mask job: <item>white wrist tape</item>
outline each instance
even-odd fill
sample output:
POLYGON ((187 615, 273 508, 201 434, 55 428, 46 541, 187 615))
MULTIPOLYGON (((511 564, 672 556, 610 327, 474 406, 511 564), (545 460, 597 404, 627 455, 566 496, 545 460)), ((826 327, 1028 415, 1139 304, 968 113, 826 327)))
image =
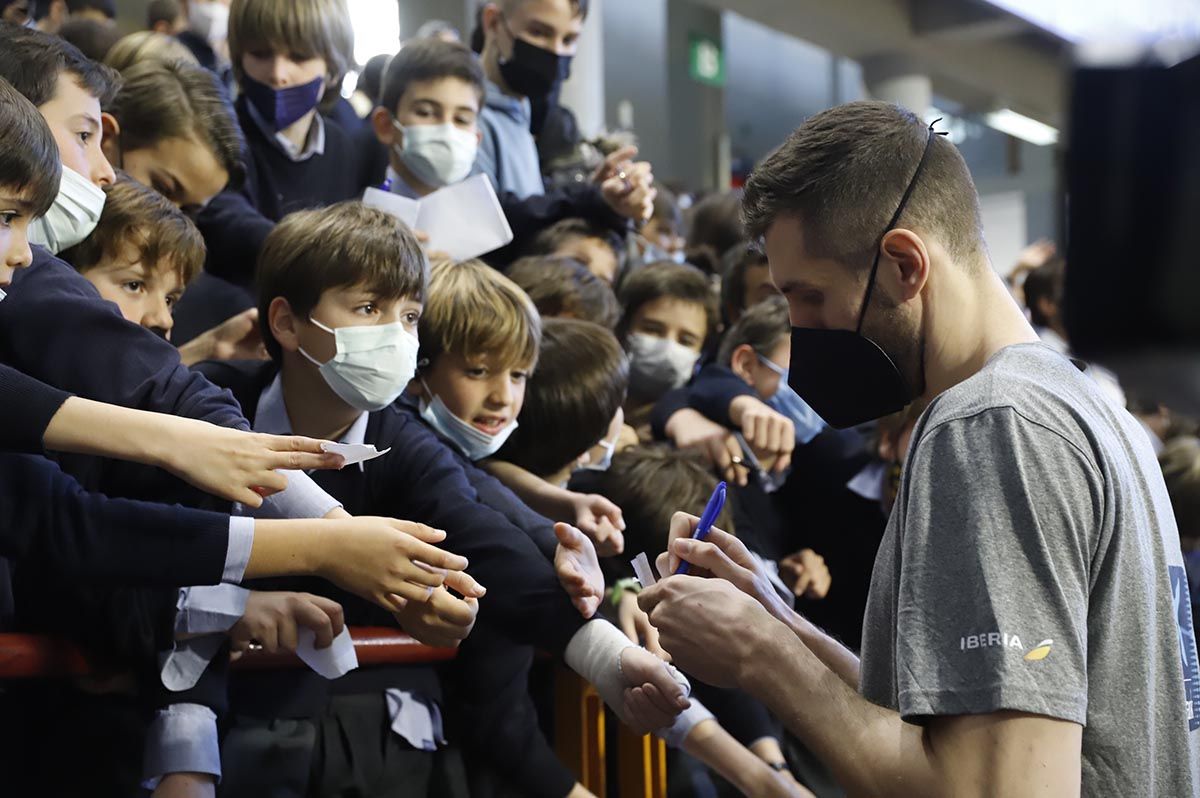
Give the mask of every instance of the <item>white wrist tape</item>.
MULTIPOLYGON (((564 659, 569 667, 594 686, 606 704, 621 717, 624 691, 628 686, 620 669, 620 655, 626 649, 635 646, 621 631, 605 620, 597 619, 583 625, 570 640, 566 648, 564 659)), ((679 715, 672 726, 657 732, 670 746, 678 748, 696 725, 706 719, 712 718, 712 714, 697 701, 692 700, 692 706, 679 715)), ((664 663, 671 675, 682 688, 685 696, 690 696, 691 688, 687 678, 671 665, 664 663)))

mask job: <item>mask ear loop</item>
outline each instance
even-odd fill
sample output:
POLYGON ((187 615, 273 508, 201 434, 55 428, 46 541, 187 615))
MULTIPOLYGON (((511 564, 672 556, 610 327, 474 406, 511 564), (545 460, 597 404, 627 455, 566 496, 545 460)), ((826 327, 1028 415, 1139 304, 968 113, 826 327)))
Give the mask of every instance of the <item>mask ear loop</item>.
POLYGON ((874 257, 868 280, 867 290, 863 300, 855 332, 860 335, 874 287, 881 253, 882 240, 884 236, 894 228, 902 214, 917 184, 919 178, 927 161, 935 135, 948 135, 947 132, 938 132, 934 130, 934 125, 941 121, 940 117, 929 124, 927 141, 923 153, 894 213, 885 229, 881 234, 876 244, 874 257))

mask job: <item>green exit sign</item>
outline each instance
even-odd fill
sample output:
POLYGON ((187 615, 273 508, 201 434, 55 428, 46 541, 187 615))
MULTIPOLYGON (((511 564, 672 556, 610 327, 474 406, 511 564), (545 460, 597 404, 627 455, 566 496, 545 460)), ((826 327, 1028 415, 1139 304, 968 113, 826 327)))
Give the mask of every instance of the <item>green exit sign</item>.
POLYGON ((692 78, 700 83, 721 88, 725 83, 725 66, 722 49, 719 42, 709 37, 695 34, 689 34, 689 71, 692 78))

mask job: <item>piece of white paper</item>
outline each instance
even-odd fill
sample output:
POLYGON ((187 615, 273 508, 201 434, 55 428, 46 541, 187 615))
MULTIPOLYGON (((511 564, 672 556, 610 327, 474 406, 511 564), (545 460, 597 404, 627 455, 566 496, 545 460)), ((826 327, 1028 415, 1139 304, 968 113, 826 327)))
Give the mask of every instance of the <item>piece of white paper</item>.
POLYGON ((356 444, 334 443, 325 442, 320 445, 323 451, 340 455, 344 458, 344 466, 352 465, 370 460, 388 453, 390 448, 380 451, 372 444, 356 444))
POLYGON ((335 637, 331 645, 323 649, 314 648, 315 634, 311 629, 301 628, 298 633, 297 655, 313 670, 327 679, 336 679, 358 667, 357 657, 348 627, 344 627, 341 633, 335 637))
POLYGON ((644 589, 652 586, 657 583, 646 553, 642 552, 633 559, 632 564, 636 577, 644 589))
POLYGON ((365 190, 362 200, 365 205, 387 212, 399 219, 411 228, 416 227, 420 208, 420 201, 398 195, 378 188, 369 187, 365 190))
POLYGON ((418 200, 409 199, 374 188, 365 189, 363 203, 385 211, 428 236, 425 246, 429 252, 445 252, 452 260, 460 261, 478 257, 513 241, 513 234, 489 178, 484 174, 479 174, 442 188, 418 200))

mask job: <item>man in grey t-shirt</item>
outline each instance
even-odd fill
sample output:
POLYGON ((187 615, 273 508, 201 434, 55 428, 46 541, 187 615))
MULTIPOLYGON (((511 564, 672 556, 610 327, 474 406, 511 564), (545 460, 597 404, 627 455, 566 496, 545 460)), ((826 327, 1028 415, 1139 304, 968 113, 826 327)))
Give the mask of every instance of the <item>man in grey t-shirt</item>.
POLYGON ((843 427, 883 416, 920 397, 931 403, 914 430, 902 486, 875 564, 860 659, 785 606, 737 540, 715 529, 706 543, 689 540, 697 519, 677 514, 665 568, 687 559, 697 575, 666 578, 639 598, 680 668, 712 684, 739 686, 765 702, 827 764, 850 794, 913 796, 1200 796, 1200 696, 1195 635, 1178 535, 1162 478, 1145 432, 1067 359, 1043 346, 987 260, 973 183, 958 151, 907 111, 884 103, 860 102, 831 109, 809 119, 757 169, 747 183, 743 207, 749 232, 764 237, 773 278, 788 300, 793 326, 790 384, 828 423, 843 427))

